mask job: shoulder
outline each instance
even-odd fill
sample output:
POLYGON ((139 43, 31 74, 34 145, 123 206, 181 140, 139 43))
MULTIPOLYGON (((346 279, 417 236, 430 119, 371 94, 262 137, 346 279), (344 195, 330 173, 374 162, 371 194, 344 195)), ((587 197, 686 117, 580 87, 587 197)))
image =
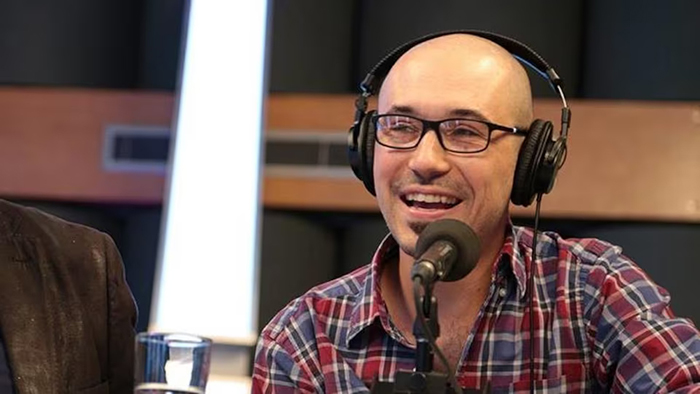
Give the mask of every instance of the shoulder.
POLYGON ((106 234, 87 226, 65 220, 36 208, 20 205, 0 199, 0 237, 5 238, 9 237, 22 238, 33 238, 47 240, 64 240, 71 237, 86 238, 94 237, 97 238, 104 238, 106 234))
MULTIPOLYGON (((576 264, 593 265, 609 262, 617 261, 622 254, 622 247, 597 238, 568 238, 562 237, 559 233, 551 231, 541 231, 538 236, 538 253, 542 254, 547 257, 569 258, 575 260, 576 264)), ((528 248, 531 248, 532 242, 532 228, 517 227, 521 240, 525 241, 528 248)))
POLYGON ((371 269, 369 264, 338 278, 314 287, 292 301, 279 312, 266 326, 261 333, 261 337, 280 343, 285 341, 291 335, 299 335, 313 337, 314 326, 317 320, 321 319, 325 321, 329 318, 337 322, 348 319, 354 307, 361 303, 365 289, 366 281, 371 269))
MULTIPOLYGON (((568 269, 575 269, 586 276, 593 272, 604 275, 611 274, 629 268, 639 269, 637 265, 624 254, 621 247, 597 238, 565 238, 556 232, 544 231, 538 235, 538 259, 542 258, 546 265, 557 266, 566 265, 568 269)), ((531 250, 531 232, 528 228, 528 236, 523 237, 531 250)))
POLYGON ((558 268, 565 267, 568 272, 575 272, 576 289, 583 293, 584 312, 588 315, 601 313, 604 308, 613 305, 618 315, 636 314, 640 311, 647 311, 652 314, 667 314, 670 296, 664 288, 655 283, 651 277, 635 262, 623 252, 622 247, 596 238, 563 238, 554 232, 542 233, 548 240, 548 247, 553 249, 546 254, 551 256, 556 252, 558 268))
POLYGON ((572 259, 580 266, 582 277, 588 285, 597 287, 607 281, 625 282, 630 283, 641 281, 651 281, 647 274, 630 258, 623 253, 622 247, 596 238, 570 238, 559 241, 560 250, 564 250, 566 254, 570 254, 572 259))
MULTIPOLYGON (((576 276, 577 272, 580 280, 587 281, 591 273, 595 277, 608 275, 631 268, 638 269, 635 263, 624 255, 621 247, 597 238, 566 238, 554 231, 541 231, 537 237, 537 257, 538 264, 542 264, 542 274, 547 277, 556 278, 562 275, 569 277, 576 276)), ((532 228, 514 226, 514 232, 517 242, 516 255, 523 259, 528 255, 532 256, 533 232, 532 228)))
POLYGON ((106 234, 90 227, 68 221, 34 208, 13 203, 0 199, 0 241, 11 240, 16 247, 21 248, 20 253, 29 255, 40 254, 58 258, 70 262, 82 261, 86 259, 104 262, 111 258, 119 257, 112 238, 106 234))

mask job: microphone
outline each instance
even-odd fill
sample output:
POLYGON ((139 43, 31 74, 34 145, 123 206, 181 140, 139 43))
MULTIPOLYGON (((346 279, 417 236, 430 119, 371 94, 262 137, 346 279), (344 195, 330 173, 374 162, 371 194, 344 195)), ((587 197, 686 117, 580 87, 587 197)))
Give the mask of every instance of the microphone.
POLYGON ((429 224, 419 236, 416 246, 416 253, 419 257, 415 261, 411 271, 411 279, 420 278, 424 285, 433 283, 437 281, 456 281, 466 276, 475 266, 480 254, 480 244, 477 234, 466 224, 456 219, 442 219, 429 224))

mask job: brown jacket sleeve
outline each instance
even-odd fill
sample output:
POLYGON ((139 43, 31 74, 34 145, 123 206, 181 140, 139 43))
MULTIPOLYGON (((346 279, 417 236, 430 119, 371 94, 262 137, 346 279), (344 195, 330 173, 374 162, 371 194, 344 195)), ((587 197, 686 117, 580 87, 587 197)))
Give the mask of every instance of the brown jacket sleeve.
POLYGON ((108 274, 109 320, 109 369, 110 393, 117 394, 133 394, 134 374, 133 368, 134 362, 134 349, 135 327, 137 316, 137 309, 131 292, 127 285, 121 257, 114 243, 110 237, 105 235, 105 251, 108 274))

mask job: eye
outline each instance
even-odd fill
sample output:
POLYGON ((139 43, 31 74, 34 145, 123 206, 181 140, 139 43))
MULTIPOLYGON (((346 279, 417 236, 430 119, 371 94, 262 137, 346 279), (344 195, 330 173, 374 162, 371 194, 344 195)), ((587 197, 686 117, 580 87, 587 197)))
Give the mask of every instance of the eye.
POLYGON ((444 128, 443 132, 445 136, 455 139, 472 139, 476 138, 481 139, 488 139, 488 127, 484 124, 476 121, 457 119, 459 120, 454 120, 445 122, 443 128, 444 128))
POLYGON ((388 116, 379 118, 378 127, 384 131, 389 131, 393 133, 415 133, 420 131, 420 125, 416 124, 415 120, 406 117, 398 116, 388 116))
POLYGON ((456 128, 449 131, 449 134, 455 137, 465 137, 478 136, 479 134, 477 131, 466 127, 458 127, 460 128, 456 128))

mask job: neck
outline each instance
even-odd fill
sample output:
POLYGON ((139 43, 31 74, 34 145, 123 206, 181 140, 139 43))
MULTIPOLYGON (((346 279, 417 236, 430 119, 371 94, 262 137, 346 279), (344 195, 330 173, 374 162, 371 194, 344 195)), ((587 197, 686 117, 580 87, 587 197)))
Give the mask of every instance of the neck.
MULTIPOLYGON (((499 255, 503 245, 505 237, 505 225, 489 236, 482 238, 482 250, 480 258, 475 267, 467 276, 460 280, 452 282, 437 282, 434 287, 433 294, 437 298, 439 307, 439 320, 453 320, 465 315, 469 316, 477 314, 487 296, 491 282, 493 264, 499 255), (452 302, 448 300, 459 300, 459 302, 452 302)), ((410 272, 415 259, 401 250, 397 263, 392 264, 384 278, 382 286, 390 308, 390 313, 400 326, 409 327, 415 319, 416 314, 413 299, 413 286, 410 272)))

